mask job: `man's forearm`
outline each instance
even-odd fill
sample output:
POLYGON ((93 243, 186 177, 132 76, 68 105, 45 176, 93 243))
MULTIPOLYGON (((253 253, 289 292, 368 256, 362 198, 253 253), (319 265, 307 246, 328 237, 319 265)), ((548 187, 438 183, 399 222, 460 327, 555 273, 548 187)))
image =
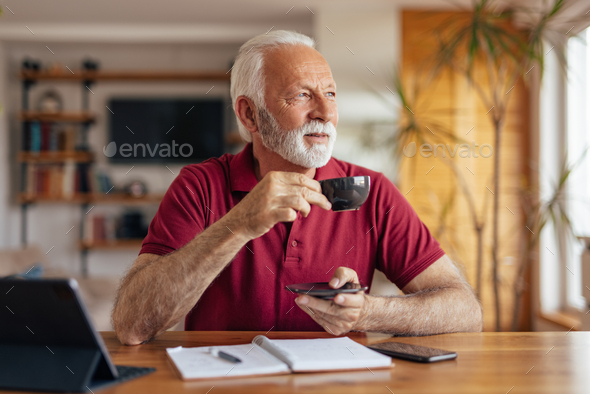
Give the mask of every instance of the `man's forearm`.
POLYGON ((479 303, 470 288, 466 285, 457 285, 457 286, 435 289, 431 289, 403 296, 366 296, 366 307, 360 322, 355 331, 380 332, 397 335, 430 335, 443 333, 481 331, 482 327, 482 311, 479 303))
POLYGON ((131 271, 123 281, 113 312, 113 323, 121 341, 127 344, 138 344, 151 339, 175 324, 190 311, 200 298, 204 291, 249 240, 236 229, 232 231, 230 222, 223 218, 204 231, 182 248, 171 254, 158 258, 144 266, 131 271))

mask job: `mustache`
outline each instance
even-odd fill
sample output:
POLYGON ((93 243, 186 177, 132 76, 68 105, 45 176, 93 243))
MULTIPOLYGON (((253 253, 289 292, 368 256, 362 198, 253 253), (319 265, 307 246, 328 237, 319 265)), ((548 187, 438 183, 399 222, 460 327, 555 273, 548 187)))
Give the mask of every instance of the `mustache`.
POLYGON ((335 126, 330 122, 324 122, 313 120, 309 122, 296 129, 291 131, 301 136, 308 134, 325 134, 329 137, 333 137, 337 134, 335 126))
POLYGON ((330 122, 322 122, 318 120, 311 120, 299 127, 294 129, 288 130, 282 128, 272 114, 265 108, 261 108, 257 110, 260 121, 261 134, 266 134, 270 136, 272 134, 278 134, 277 138, 284 141, 286 138, 299 137, 302 139, 306 134, 324 134, 328 136, 330 140, 335 139, 337 135, 336 127, 330 122))

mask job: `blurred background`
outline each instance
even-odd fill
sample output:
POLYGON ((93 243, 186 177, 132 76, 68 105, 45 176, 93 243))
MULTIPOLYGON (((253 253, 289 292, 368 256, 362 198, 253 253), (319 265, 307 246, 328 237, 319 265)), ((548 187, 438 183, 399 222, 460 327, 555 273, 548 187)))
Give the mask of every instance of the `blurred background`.
MULTIPOLYGON (((589 330, 590 266, 588 239, 590 232, 590 163, 585 152, 590 141, 588 112, 590 103, 588 32, 590 4, 586 1, 492 1, 480 0, 344 1, 316 0, 304 6, 280 0, 148 1, 2 0, 0 30, 0 275, 71 276, 78 278, 86 301, 99 330, 111 330, 110 312, 118 281, 137 256, 141 241, 165 191, 183 166, 242 148, 229 95, 229 75, 238 48, 251 37, 273 30, 294 30, 311 36, 330 65, 338 87, 339 126, 334 156, 384 173, 396 184, 475 289, 484 307, 485 330, 589 330)), ((378 294, 398 294, 396 287, 377 271, 371 292, 378 294)))

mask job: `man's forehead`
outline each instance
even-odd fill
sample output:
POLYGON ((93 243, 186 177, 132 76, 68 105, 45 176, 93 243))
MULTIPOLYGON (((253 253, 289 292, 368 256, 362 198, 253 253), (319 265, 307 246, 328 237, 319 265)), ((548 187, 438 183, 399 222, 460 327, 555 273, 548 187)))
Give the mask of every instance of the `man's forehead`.
POLYGON ((297 79, 309 79, 320 80, 322 84, 327 84, 334 83, 330 67, 326 61, 311 61, 309 62, 293 63, 290 68, 286 68, 284 75, 288 76, 290 75, 297 79))
POLYGON ((329 65, 322 55, 314 49, 306 46, 299 45, 297 46, 288 46, 275 49, 266 54, 265 59, 265 76, 268 82, 269 79, 284 86, 291 85, 300 81, 309 81, 313 80, 323 86, 328 87, 331 85, 335 85, 329 65))

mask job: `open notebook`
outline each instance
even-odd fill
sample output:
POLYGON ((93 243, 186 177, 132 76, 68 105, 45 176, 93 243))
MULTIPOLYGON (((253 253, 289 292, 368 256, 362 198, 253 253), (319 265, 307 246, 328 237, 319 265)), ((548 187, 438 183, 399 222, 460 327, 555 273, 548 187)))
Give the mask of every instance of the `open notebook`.
POLYGON ((283 374, 294 372, 310 372, 392 367, 391 358, 376 352, 359 344, 347 337, 322 339, 271 340, 259 334, 250 344, 226 346, 185 348, 181 347, 166 349, 168 355, 182 379, 187 380, 258 375, 283 374), (242 360, 242 363, 233 363, 217 357, 210 353, 212 348, 228 353, 242 360))

